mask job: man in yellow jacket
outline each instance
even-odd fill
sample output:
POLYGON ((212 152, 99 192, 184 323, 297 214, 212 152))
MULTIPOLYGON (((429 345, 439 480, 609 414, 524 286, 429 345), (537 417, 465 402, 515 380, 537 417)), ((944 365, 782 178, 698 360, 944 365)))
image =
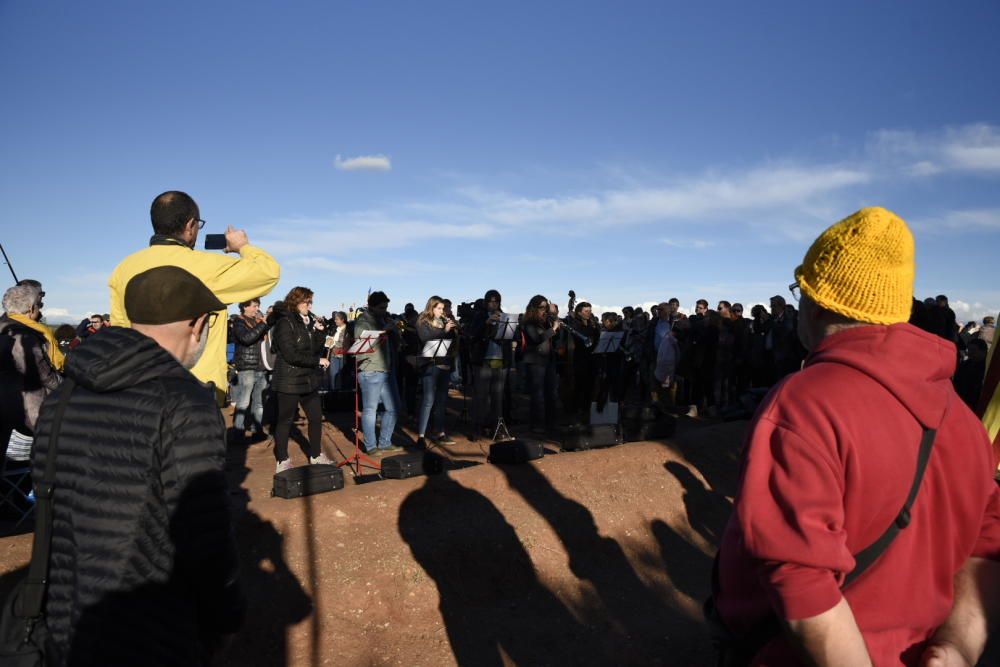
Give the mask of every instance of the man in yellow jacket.
MULTIPOLYGON (((188 194, 177 191, 167 191, 154 199, 150 213, 154 232, 149 247, 129 255, 116 267, 109 280, 111 296, 111 323, 116 326, 129 326, 124 304, 125 287, 134 276, 151 268, 167 265, 181 267, 198 278, 225 304, 237 303, 266 295, 277 285, 280 275, 280 268, 276 260, 263 250, 249 244, 245 230, 226 229, 226 253, 239 253, 239 259, 220 254, 194 250, 199 231, 204 224, 198 206, 188 194)), ((220 310, 210 327, 204 354, 191 371, 201 382, 214 382, 220 406, 224 400, 227 383, 226 341, 227 335, 226 310, 220 310)))

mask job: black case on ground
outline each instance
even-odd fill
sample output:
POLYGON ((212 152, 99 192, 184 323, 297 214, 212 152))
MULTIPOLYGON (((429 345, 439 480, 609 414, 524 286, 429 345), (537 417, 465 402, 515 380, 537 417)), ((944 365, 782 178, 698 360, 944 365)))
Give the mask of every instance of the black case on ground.
POLYGON ((545 452, 543 443, 535 441, 525 441, 517 439, 495 442, 490 445, 490 451, 488 459, 489 463, 512 464, 517 464, 539 459, 543 457, 545 452))
POLYGON ((654 421, 668 413, 655 404, 645 405, 633 404, 625 404, 621 411, 623 422, 639 420, 642 421, 654 421))
POLYGON ((330 391, 324 395, 323 399, 324 403, 323 407, 326 412, 352 412, 355 407, 355 395, 354 391, 348 390, 338 390, 334 391, 330 391))
POLYGON ((622 443, 620 431, 617 425, 613 424, 608 425, 578 426, 572 426, 567 428, 563 437, 562 449, 569 451, 575 451, 614 446, 622 443))
POLYGON ((623 422, 624 440, 628 442, 663 439, 673 437, 677 421, 675 417, 666 414, 658 416, 655 420, 628 419, 623 422))
POLYGON ((417 476, 437 474, 443 471, 444 461, 442 457, 432 452, 416 452, 381 458, 381 473, 384 478, 397 479, 404 479, 417 476))
POLYGON ((325 464, 315 464, 295 467, 274 475, 272 492, 272 496, 289 499, 322 493, 344 488, 344 480, 343 471, 335 465, 325 464))

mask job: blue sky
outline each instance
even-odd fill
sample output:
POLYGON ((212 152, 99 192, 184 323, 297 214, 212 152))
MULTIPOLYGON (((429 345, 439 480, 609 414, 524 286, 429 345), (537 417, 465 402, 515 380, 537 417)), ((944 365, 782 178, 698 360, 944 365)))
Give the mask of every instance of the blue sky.
POLYGON ((917 295, 947 293, 962 320, 1000 310, 995 254, 1000 247, 1000 40, 1000 5, 994 2, 728 3, 612 2, 314 2, 0 2, 0 156, 1 239, 19 275, 44 280, 50 320, 108 310, 107 277, 120 258, 148 243, 151 198, 168 188, 186 190, 198 201, 211 233, 233 223, 280 260, 284 275, 266 304, 300 283, 314 289, 319 313, 362 301, 370 287, 388 292, 394 311, 436 293, 459 302, 498 287, 510 309, 539 292, 564 305, 570 288, 602 310, 677 296, 688 309, 697 298, 753 303, 784 291, 811 240, 827 226, 864 205, 886 205, 912 224, 918 243, 917 295))

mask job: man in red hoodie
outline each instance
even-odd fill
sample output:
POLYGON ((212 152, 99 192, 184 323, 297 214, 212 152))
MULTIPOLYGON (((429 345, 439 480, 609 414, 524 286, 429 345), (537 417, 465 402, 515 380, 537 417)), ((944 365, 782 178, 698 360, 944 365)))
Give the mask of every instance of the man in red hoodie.
POLYGON ((801 290, 799 336, 810 352, 803 369, 775 387, 758 411, 745 444, 734 511, 721 541, 714 601, 719 619, 738 641, 732 654, 753 647, 740 659, 755 665, 974 665, 986 642, 986 620, 1000 596, 1000 494, 993 480, 990 444, 981 424, 955 393, 950 382, 957 361, 954 345, 908 324, 914 279, 914 241, 905 223, 886 209, 866 208, 827 229, 816 241, 795 273, 794 296, 801 290), (910 512, 910 524, 898 533, 878 559, 848 586, 841 588, 859 553, 880 538, 901 513, 916 476, 918 453, 926 430, 936 431, 930 456, 910 512))

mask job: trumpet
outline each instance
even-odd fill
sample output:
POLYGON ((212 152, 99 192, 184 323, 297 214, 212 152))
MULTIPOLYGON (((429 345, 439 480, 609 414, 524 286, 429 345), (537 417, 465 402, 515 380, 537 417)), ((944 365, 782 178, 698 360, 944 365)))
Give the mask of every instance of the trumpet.
POLYGON ((559 321, 562 323, 560 328, 568 332, 568 334, 578 339, 584 348, 588 349, 593 346, 593 342, 591 338, 584 333, 575 329, 567 320, 569 319, 560 320, 550 314, 548 317, 549 319, 550 327, 555 321, 559 321))
POLYGON ((397 318, 387 317, 386 320, 387 324, 391 324, 401 333, 411 329, 409 325, 404 318, 397 318))

